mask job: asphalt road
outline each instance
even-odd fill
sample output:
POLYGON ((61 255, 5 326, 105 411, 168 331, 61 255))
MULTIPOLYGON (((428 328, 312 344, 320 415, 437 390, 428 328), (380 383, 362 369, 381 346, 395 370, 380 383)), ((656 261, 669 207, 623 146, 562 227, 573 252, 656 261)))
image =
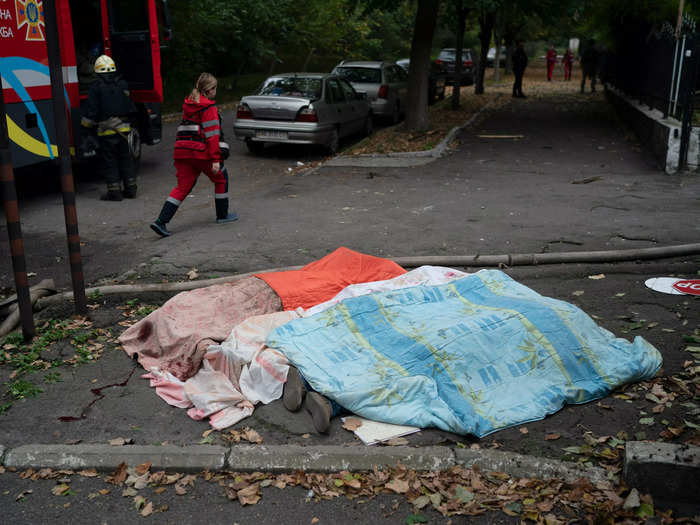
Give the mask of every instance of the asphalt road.
MULTIPOLYGON (((87 284, 118 277, 130 269, 149 279, 182 279, 194 267, 203 275, 218 275, 302 264, 317 259, 342 245, 379 256, 491 254, 638 248, 695 242, 698 238, 697 214, 700 179, 697 175, 668 176, 656 169, 651 160, 616 122, 601 96, 580 102, 561 107, 546 99, 517 100, 461 134, 459 151, 420 168, 322 168, 305 176, 288 172, 300 163, 323 159, 320 150, 285 147, 270 148, 262 158, 249 154, 243 143, 232 140, 232 156, 226 163, 230 173, 231 208, 237 211, 241 220, 220 226, 214 223, 213 185, 203 177, 168 226, 173 235, 162 240, 148 228, 175 182, 171 158, 175 123, 165 124, 163 143, 143 149, 138 198, 115 203, 99 201, 104 185, 85 167, 77 177, 77 205, 84 271, 87 284), (521 140, 478 137, 479 135, 524 135, 521 140)), ((31 283, 50 276, 64 289, 70 286, 61 195, 55 191, 36 191, 52 186, 36 175, 26 175, 19 204, 29 271, 36 274, 31 283)), ((6 290, 13 286, 8 244, 0 243, 0 284, 6 290)), ((224 128, 232 126, 232 116, 225 114, 224 128)))
MULTIPOLYGON (((698 242, 700 179, 696 174, 666 176, 618 123, 602 97, 587 96, 577 101, 550 98, 518 100, 486 116, 459 136, 459 145, 450 155, 418 168, 322 168, 303 175, 291 173, 298 163, 321 160, 319 151, 272 147, 262 158, 250 155, 243 144, 232 141, 232 157, 226 162, 231 176, 231 203, 241 220, 227 225, 214 224, 213 186, 202 179, 169 226, 173 236, 161 240, 148 227, 175 181, 171 158, 175 124, 165 124, 163 144, 144 151, 137 199, 116 203, 99 201, 104 185, 84 170, 77 179, 77 202, 86 283, 179 280, 195 267, 203 278, 301 264, 316 260, 341 245, 378 256, 496 254, 641 248, 698 242), (479 135, 522 135, 521 139, 485 138, 479 135)), ((44 385, 44 395, 16 403, 4 416, 5 446, 20 444, 30 433, 34 442, 47 443, 78 439, 99 443, 122 435, 144 444, 167 439, 174 444, 200 441, 204 423, 189 420, 183 411, 165 405, 135 373, 124 388, 114 388, 90 410, 89 419, 62 426, 53 418, 77 413, 94 398, 89 389, 124 380, 132 365, 122 352, 109 349, 96 364, 63 371, 66 381, 44 385)), ((643 286, 645 278, 664 275, 697 276, 700 256, 655 261, 604 265, 560 265, 506 269, 508 274, 541 293, 576 303, 605 327, 626 339, 641 334, 663 352, 665 375, 678 373, 685 359, 683 335, 699 327, 697 300, 654 293, 643 286), (590 280, 589 275, 606 274, 604 279, 590 280)), ((652 407, 641 391, 635 401, 609 398, 602 407, 594 403, 567 408, 540 422, 529 422, 527 434, 514 427, 483 439, 483 444, 523 453, 562 457, 561 447, 581 443, 583 432, 612 436, 621 430, 656 438, 665 427, 659 422, 650 427, 639 425, 640 413, 652 407), (550 433, 561 434, 557 442, 544 439, 550 433)), ((50 186, 25 179, 19 206, 32 284, 50 276, 64 289, 70 288, 61 197, 50 186)), ((355 439, 335 421, 328 438, 310 435, 310 421, 273 403, 256 411, 245 423, 260 431, 266 443, 349 443, 355 439)), ((290 511, 294 522, 310 522, 319 508, 298 504, 299 493, 279 498, 281 514, 270 507, 265 521, 253 510, 227 516, 228 506, 206 493, 193 507, 160 515, 164 521, 189 521, 213 501, 212 521, 275 523, 290 511)), ((36 488, 35 504, 44 514, 17 502, 12 505, 12 522, 42 522, 45 516, 67 516, 45 488, 36 488)), ((131 522, 130 500, 112 495, 102 508, 76 503, 78 522, 109 521, 111 513, 131 522)), ((322 522, 362 521, 363 515, 380 516, 382 508, 359 507, 353 511, 346 500, 335 502, 322 522)), ((92 313, 96 326, 115 326, 121 312, 115 308, 124 298, 111 299, 92 313)), ((410 437, 411 446, 469 440, 430 429, 410 437)), ((13 287, 8 245, 0 245, 0 282, 6 292, 13 287)), ((0 475, 0 492, 4 502, 23 486, 14 475, 0 475)), ((663 416, 676 425, 685 416, 677 404, 663 416)), ((385 522, 401 522, 407 513, 397 513, 385 522)), ((50 313, 68 315, 69 306, 50 313)))

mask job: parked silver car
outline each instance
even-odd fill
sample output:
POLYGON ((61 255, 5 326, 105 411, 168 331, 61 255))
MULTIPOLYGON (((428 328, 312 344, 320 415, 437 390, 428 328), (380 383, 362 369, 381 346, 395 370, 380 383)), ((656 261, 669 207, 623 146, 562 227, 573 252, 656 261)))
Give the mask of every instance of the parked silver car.
POLYGON ((393 123, 397 123, 405 112, 408 92, 408 74, 396 64, 391 62, 349 61, 344 61, 334 68, 333 73, 348 80, 357 91, 365 93, 375 117, 382 117, 389 118, 393 123))
POLYGON ((373 128, 371 108, 364 94, 357 93, 348 82, 336 76, 318 73, 290 73, 272 76, 265 80, 255 94, 243 97, 238 105, 234 122, 234 133, 237 138, 245 141, 248 148, 252 153, 261 153, 266 143, 318 144, 325 146, 332 154, 338 150, 340 138, 357 133, 371 134, 373 128))

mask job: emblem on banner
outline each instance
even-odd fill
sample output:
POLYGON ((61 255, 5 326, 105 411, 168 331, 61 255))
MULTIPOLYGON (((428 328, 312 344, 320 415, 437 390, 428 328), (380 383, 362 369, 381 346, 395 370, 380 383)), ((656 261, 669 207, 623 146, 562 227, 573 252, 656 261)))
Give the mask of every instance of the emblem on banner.
POLYGON ((44 10, 41 0, 15 0, 17 28, 18 30, 26 25, 26 41, 45 41, 44 27, 45 29, 44 10))

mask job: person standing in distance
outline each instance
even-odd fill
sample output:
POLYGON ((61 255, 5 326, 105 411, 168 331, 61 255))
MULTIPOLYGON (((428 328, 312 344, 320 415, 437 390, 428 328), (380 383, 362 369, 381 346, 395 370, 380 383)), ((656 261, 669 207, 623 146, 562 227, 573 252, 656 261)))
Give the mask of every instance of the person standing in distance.
POLYGON ((515 76, 513 87, 513 97, 522 98, 526 98, 522 91, 522 81, 524 73, 528 63, 528 58, 523 46, 523 43, 520 39, 516 44, 516 48, 512 57, 514 78, 515 76))
POLYGON ((217 81, 215 77, 208 73, 200 74, 192 91, 184 100, 182 121, 177 129, 173 158, 176 170, 177 184, 170 193, 165 202, 158 217, 150 226, 153 231, 162 237, 171 235, 165 226, 172 218, 185 198, 193 188, 200 174, 204 173, 214 183, 216 218, 216 223, 228 223, 238 219, 237 213, 229 213, 228 188, 227 171, 222 169, 222 159, 220 117, 215 104, 217 81))
POLYGON ((128 118, 136 109, 130 97, 130 93, 127 83, 117 73, 113 59, 106 55, 101 55, 95 60, 94 67, 96 78, 90 85, 86 108, 80 124, 90 133, 96 133, 100 151, 101 165, 100 169, 107 184, 107 193, 101 196, 101 200, 112 201, 120 201, 124 198, 135 198, 137 190, 135 170, 129 144, 129 136, 131 128, 128 118))
POLYGON ((547 76, 547 81, 552 81, 553 70, 557 60, 557 54, 553 44, 552 44, 546 54, 547 76))

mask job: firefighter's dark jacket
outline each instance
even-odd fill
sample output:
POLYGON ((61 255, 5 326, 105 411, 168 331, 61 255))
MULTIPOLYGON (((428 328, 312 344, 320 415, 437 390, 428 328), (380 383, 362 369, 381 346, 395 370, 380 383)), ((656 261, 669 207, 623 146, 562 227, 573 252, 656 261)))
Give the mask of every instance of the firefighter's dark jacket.
POLYGON ((125 80, 115 72, 97 74, 97 79, 91 84, 85 109, 81 122, 85 128, 97 128, 98 136, 112 135, 119 133, 128 133, 130 129, 128 118, 130 114, 135 113, 136 109, 129 95, 129 89, 125 80))

